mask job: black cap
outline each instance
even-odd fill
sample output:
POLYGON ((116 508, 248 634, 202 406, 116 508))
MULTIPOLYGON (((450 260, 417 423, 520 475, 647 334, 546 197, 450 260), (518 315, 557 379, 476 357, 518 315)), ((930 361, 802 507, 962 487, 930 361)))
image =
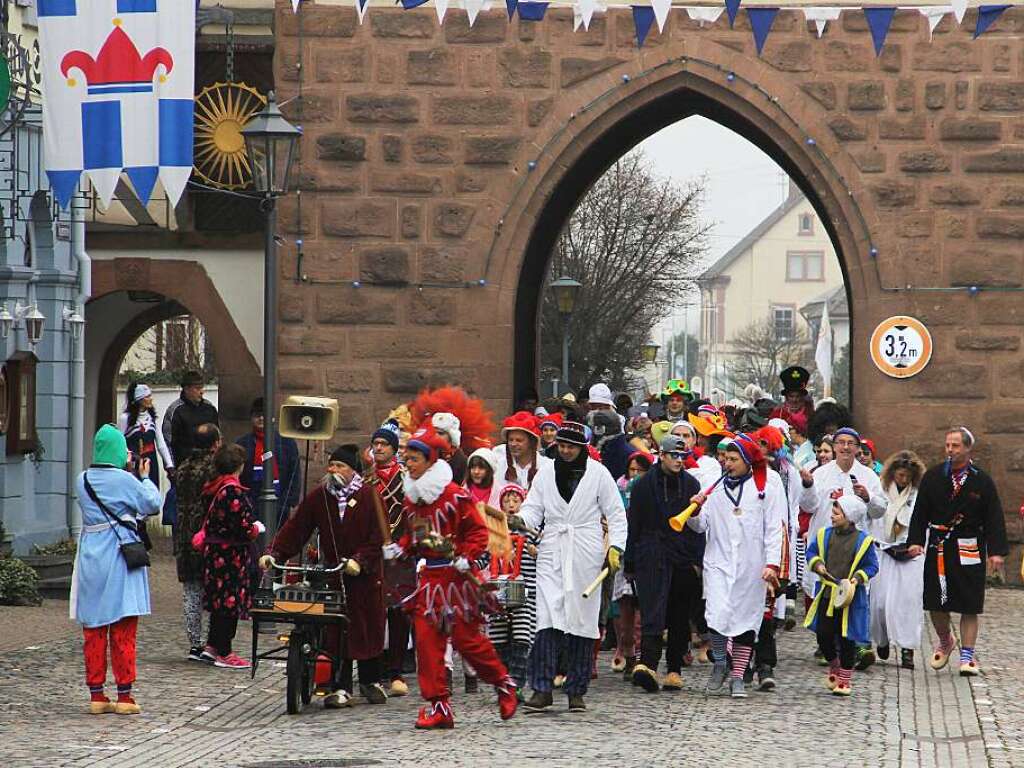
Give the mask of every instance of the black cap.
POLYGON ((182 388, 197 385, 203 385, 204 381, 203 376, 198 371, 188 370, 183 373, 180 385, 182 388))
POLYGON ((780 375, 780 379, 782 383, 782 393, 797 392, 806 391, 808 383, 810 379, 810 374, 808 370, 801 366, 790 366, 782 371, 780 375))
POLYGON ((330 461, 339 461, 344 463, 357 472, 363 472, 363 464, 360 455, 360 450, 358 446, 354 444, 344 444, 334 449, 329 457, 330 461))
POLYGON ((250 409, 250 417, 258 416, 262 416, 265 414, 264 407, 264 397, 257 397, 252 403, 250 409))
POLYGON ((577 422, 567 421, 561 425, 556 434, 556 441, 563 442, 586 447, 588 443, 585 430, 584 425, 577 422))

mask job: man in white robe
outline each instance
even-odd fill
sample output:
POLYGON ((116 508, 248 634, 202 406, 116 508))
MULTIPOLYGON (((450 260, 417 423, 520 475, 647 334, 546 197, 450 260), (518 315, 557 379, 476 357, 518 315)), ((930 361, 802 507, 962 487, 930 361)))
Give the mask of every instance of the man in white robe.
POLYGON ((754 643, 765 612, 769 588, 778 589, 784 542, 783 529, 787 513, 785 492, 778 474, 769 468, 759 445, 748 436, 740 434, 725 449, 726 474, 708 495, 699 494, 692 500, 701 505, 686 524, 707 536, 703 573, 707 624, 711 631, 714 665, 707 687, 709 692, 720 691, 727 677, 726 648, 728 640, 732 639, 731 697, 746 698, 743 676, 752 656, 754 643))
POLYGON ((530 678, 534 696, 524 704, 530 710, 539 711, 551 706, 553 685, 559 654, 564 647, 567 653, 566 679, 563 688, 568 697, 570 711, 585 710, 584 696, 589 685, 592 651, 599 632, 600 589, 590 598, 583 598, 584 589, 599 575, 606 561, 611 574, 617 571, 626 542, 627 526, 624 508, 618 489, 608 470, 588 456, 583 424, 567 421, 557 432, 558 458, 540 467, 517 520, 510 521, 510 525, 524 525, 530 528, 543 528, 543 537, 538 548, 536 572, 537 631, 530 661, 530 678), (602 519, 606 520, 609 546, 606 551, 602 519))

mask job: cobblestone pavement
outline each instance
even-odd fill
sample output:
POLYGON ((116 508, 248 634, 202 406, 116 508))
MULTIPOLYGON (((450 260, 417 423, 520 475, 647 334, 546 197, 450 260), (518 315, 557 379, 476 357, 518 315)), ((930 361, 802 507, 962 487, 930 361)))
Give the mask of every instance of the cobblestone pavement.
MULTIPOLYGON (((349 710, 325 711, 316 701, 299 716, 285 715, 283 667, 264 663, 253 681, 247 673, 208 668, 183 659, 183 633, 171 585, 157 583, 157 612, 141 623, 139 677, 135 692, 145 712, 137 717, 86 715, 79 634, 63 623, 44 639, 37 636, 31 649, 0 651, 0 759, 4 768, 71 766, 182 766, 240 768, 285 760, 323 761, 320 765, 532 766, 631 766, 708 764, 734 766, 1024 766, 1024 661, 1018 639, 1024 591, 991 591, 979 652, 985 675, 973 680, 958 677, 952 669, 932 673, 921 658, 915 672, 897 669, 892 659, 854 676, 854 696, 848 700, 831 697, 822 685, 823 671, 811 661, 812 636, 804 630, 780 633, 779 688, 773 693, 752 692, 745 701, 703 696, 707 665, 684 670, 686 691, 645 695, 608 671, 609 654, 602 654, 601 675, 588 693, 586 713, 567 713, 564 696, 557 698, 555 712, 499 721, 493 694, 484 687, 475 696, 461 693, 460 673, 456 673, 455 732, 421 733, 411 727, 421 701, 414 695, 375 708, 362 702, 349 710)), ((248 648, 250 626, 239 627, 238 648, 248 648)), ((0 608, 0 628, 11 629, 12 613, 0 608)))

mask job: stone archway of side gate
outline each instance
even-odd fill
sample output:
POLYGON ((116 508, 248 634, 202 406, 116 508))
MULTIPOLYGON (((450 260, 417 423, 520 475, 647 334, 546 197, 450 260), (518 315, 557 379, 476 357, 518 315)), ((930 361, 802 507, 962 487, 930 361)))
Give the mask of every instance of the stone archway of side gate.
POLYGON ((262 375, 257 363, 213 282, 202 265, 192 261, 137 258, 95 260, 92 266, 93 300, 118 291, 145 291, 161 295, 169 300, 129 322, 103 352, 97 392, 97 424, 112 420, 113 415, 106 412, 113 401, 116 374, 124 355, 140 333, 159 320, 166 319, 175 303, 196 316, 203 325, 212 349, 217 371, 221 427, 226 437, 232 439, 246 430, 250 402, 261 393, 262 375))
MULTIPOLYGON (((864 230, 850 226, 864 216, 842 182, 842 172, 825 164, 796 121, 782 113, 776 103, 725 80, 725 71, 693 63, 675 67, 668 59, 660 70, 657 63, 650 65, 651 75, 631 81, 619 97, 578 114, 566 105, 567 129, 555 134, 538 163, 538 172, 511 203, 503 223, 511 235, 500 242, 498 263, 502 264, 501 285, 515 285, 515 389, 535 381, 538 364, 539 303, 544 289, 542 282, 559 233, 585 191, 611 164, 637 144, 665 126, 694 115, 701 115, 735 131, 770 155, 800 186, 829 233, 842 269, 851 313, 851 355, 863 352, 863 340, 859 338, 856 307, 866 304, 871 289, 863 278, 861 256, 869 249, 864 230)), ((735 72, 754 82, 765 74, 763 64, 742 62, 735 72)), ((866 418, 865 409, 854 396, 854 412, 866 418)))

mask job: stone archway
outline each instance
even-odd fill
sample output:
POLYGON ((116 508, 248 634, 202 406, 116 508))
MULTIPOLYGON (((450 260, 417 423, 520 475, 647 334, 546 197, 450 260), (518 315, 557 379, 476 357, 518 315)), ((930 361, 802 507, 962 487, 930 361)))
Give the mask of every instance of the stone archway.
MULTIPOLYGON (((618 9, 595 17, 588 31, 573 32, 572 11, 552 8, 541 23, 511 22, 501 10, 481 13, 471 29, 462 13, 449 13, 442 28, 431 10, 373 9, 362 26, 352 8, 303 3, 298 18, 284 0, 278 7, 276 77, 282 102, 290 99, 289 115, 302 118, 302 210, 293 197, 281 203, 279 221, 289 238, 301 237, 304 280, 289 281, 280 291, 282 389, 324 392, 344 399, 344 437, 363 438, 392 405, 427 383, 463 381, 503 413, 511 403, 516 375, 529 377, 528 345, 518 344, 534 316, 545 242, 596 173, 639 139, 690 110, 717 120, 760 144, 799 182, 831 234, 843 264, 853 319, 854 410, 859 424, 878 437, 880 452, 910 446, 935 459, 944 428, 965 406, 984 447, 995 433, 1010 453, 1024 450, 1014 425, 1024 413, 1024 399, 1017 391, 1024 320, 1018 293, 1024 286, 1024 135, 1019 126, 1024 107, 1017 84, 1020 14, 1007 12, 978 40, 971 39, 976 9, 958 26, 947 16, 930 39, 927 22, 916 10, 897 10, 882 54, 876 58, 863 14, 846 10, 820 40, 798 11, 781 11, 760 57, 742 11, 732 30, 724 19, 703 29, 679 11, 637 51, 631 14, 618 9), (893 314, 913 314, 930 326, 936 343, 930 366, 909 382, 886 379, 865 354, 867 335, 877 322, 893 314), (902 431, 890 428, 898 412, 902 431)), ((1024 496, 1021 461, 1006 463, 982 452, 1009 500, 1024 496)), ((290 244, 283 258, 298 256, 290 244)))
POLYGON ((93 293, 90 304, 118 292, 141 291, 160 295, 164 300, 150 309, 128 318, 101 354, 97 387, 96 411, 97 423, 113 420, 114 384, 118 368, 127 350, 140 334, 155 323, 180 313, 183 308, 197 317, 206 330, 217 366, 221 425, 226 436, 232 437, 246 430, 250 402, 261 392, 262 376, 259 367, 212 281, 201 265, 193 261, 135 258, 93 261, 93 293))

